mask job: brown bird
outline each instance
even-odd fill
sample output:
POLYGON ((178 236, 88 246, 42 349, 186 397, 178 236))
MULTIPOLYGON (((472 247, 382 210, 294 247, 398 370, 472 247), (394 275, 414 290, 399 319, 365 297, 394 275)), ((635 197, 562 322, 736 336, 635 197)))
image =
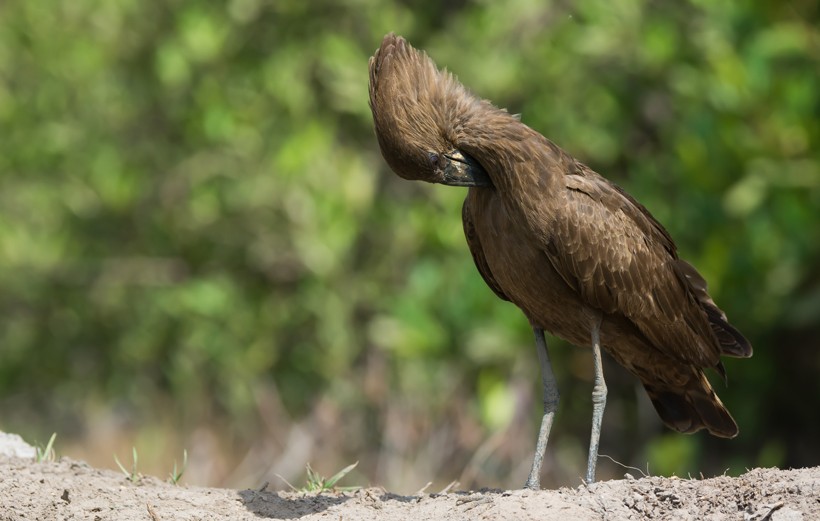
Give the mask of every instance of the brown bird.
POLYGON ((593 418, 586 481, 594 482, 601 422, 607 395, 601 364, 601 347, 642 382, 663 423, 677 431, 690 434, 704 428, 717 437, 732 438, 738 434, 737 425, 704 376, 704 368, 714 368, 726 379, 720 356, 750 357, 752 345, 733 327, 708 294, 705 280, 690 264, 678 258, 674 242, 662 225, 635 199, 504 110, 474 96, 449 73, 440 71, 425 53, 416 50, 400 37, 389 33, 369 62, 369 99, 381 152, 391 169, 402 178, 469 188, 462 212, 465 235, 479 273, 499 298, 512 302, 524 312, 534 332, 543 381, 544 411, 532 469, 525 487, 539 489, 541 465, 559 395, 544 339, 544 330, 579 346, 592 347, 594 357, 593 418))

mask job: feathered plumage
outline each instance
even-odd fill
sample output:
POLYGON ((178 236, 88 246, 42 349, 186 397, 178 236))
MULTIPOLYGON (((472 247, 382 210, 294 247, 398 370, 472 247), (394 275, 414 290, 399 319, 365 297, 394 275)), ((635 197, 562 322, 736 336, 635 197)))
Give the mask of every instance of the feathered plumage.
POLYGON ((479 272, 494 293, 520 307, 534 327, 546 330, 579 346, 591 346, 590 322, 600 316, 600 341, 604 349, 641 381, 664 423, 679 432, 693 432, 704 428, 717 437, 735 437, 738 427, 705 378, 703 369, 714 368, 726 376, 719 356, 750 357, 753 351, 748 341, 732 326, 708 294, 705 281, 690 264, 678 258, 675 243, 661 224, 635 199, 511 115, 472 95, 447 72, 440 72, 424 53, 414 50, 403 38, 388 34, 370 61, 370 100, 378 141, 388 165, 402 178, 469 187, 462 214, 466 238, 479 272))

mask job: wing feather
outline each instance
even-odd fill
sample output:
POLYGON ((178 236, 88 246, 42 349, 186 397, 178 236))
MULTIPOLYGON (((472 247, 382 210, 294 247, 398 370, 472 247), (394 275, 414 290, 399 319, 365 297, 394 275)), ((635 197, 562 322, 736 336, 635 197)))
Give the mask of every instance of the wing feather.
POLYGON ((619 313, 628 317, 657 348, 673 357, 705 367, 719 363, 720 344, 706 311, 699 305, 697 290, 690 288, 685 276, 680 276, 675 245, 666 231, 645 208, 613 184, 586 168, 578 168, 579 175, 565 175, 564 208, 557 211, 551 240, 554 244, 544 250, 554 267, 588 304, 607 313, 619 313))

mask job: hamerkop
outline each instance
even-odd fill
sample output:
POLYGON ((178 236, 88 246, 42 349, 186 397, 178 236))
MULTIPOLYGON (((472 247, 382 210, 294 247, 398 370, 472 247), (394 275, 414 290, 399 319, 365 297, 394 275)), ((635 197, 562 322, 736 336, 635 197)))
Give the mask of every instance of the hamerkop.
POLYGON ((545 330, 574 344, 592 348, 594 365, 593 414, 586 482, 594 482, 601 423, 607 391, 602 372, 601 347, 642 382, 660 418, 669 428, 688 434, 705 428, 713 435, 730 439, 738 434, 738 427, 702 372, 711 367, 726 378, 720 356, 750 357, 752 347, 709 296, 704 278, 688 263, 678 258, 674 242, 662 225, 635 199, 504 110, 474 96, 449 73, 440 71, 425 53, 416 50, 400 37, 389 33, 369 62, 369 99, 381 152, 391 169, 402 178, 469 188, 462 210, 464 232, 479 273, 497 296, 520 307, 533 328, 542 375, 544 411, 532 469, 525 487, 539 489, 543 457, 559 396, 544 337, 545 330))

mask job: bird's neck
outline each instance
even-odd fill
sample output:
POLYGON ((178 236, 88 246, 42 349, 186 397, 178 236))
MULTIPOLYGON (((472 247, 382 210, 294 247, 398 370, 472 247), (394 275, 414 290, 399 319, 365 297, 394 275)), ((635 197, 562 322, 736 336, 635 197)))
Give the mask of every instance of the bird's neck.
POLYGON ((484 167, 491 179, 495 188, 502 197, 517 200, 524 200, 536 195, 541 198, 546 197, 551 191, 558 190, 563 176, 564 164, 572 158, 548 140, 522 123, 508 116, 508 124, 493 132, 476 133, 474 138, 468 145, 466 151, 484 167))

